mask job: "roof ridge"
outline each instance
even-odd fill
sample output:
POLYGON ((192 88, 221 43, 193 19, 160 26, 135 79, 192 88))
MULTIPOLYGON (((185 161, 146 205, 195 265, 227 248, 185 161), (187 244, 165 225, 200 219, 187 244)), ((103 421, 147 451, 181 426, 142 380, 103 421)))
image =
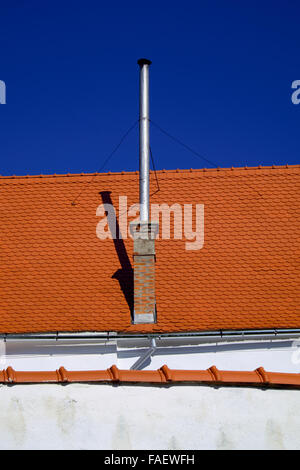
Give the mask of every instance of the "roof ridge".
MULTIPOLYGON (((168 169, 156 170, 156 173, 187 173, 194 172, 192 173, 203 172, 209 172, 216 171, 214 172, 225 171, 257 170, 274 169, 289 169, 300 168, 300 164, 291 165, 287 164, 285 165, 273 165, 265 166, 261 165, 250 167, 252 166, 236 167, 226 167, 204 168, 176 169, 168 169)), ((110 175, 114 176, 117 175, 133 175, 138 174, 138 170, 134 171, 127 171, 111 172, 111 171, 100 173, 96 172, 90 173, 83 172, 79 173, 54 174, 18 175, 0 175, 0 179, 21 179, 44 178, 79 177, 89 176, 91 177, 95 176, 110 175)), ((155 173, 154 170, 150 170, 150 173, 155 173)))

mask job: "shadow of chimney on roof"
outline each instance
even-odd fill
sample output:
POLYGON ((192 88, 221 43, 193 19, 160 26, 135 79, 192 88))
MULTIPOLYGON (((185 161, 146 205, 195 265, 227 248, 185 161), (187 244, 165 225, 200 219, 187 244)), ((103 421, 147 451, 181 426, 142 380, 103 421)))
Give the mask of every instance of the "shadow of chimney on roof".
MULTIPOLYGON (((133 319, 134 295, 133 285, 134 275, 132 266, 123 240, 118 221, 118 219, 116 216, 116 228, 109 226, 111 233, 114 233, 114 229, 116 229, 116 236, 113 240, 116 252, 118 256, 121 266, 112 276, 113 279, 117 279, 119 283, 121 289, 123 293, 129 308, 132 321, 133 319)), ((98 194, 100 194, 102 198, 103 204, 109 204, 113 206, 113 204, 110 191, 102 191, 98 194)), ((109 216, 108 218, 108 224, 111 223, 109 216)))

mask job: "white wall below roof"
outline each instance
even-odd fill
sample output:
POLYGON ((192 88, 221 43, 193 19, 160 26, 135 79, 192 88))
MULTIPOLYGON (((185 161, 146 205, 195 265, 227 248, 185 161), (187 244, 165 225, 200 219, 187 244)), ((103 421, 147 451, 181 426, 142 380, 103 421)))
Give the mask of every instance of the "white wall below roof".
POLYGON ((247 388, 216 388, 196 385, 168 386, 124 386, 73 384, 65 385, 30 385, 0 386, 0 449, 183 449, 300 449, 300 409, 299 390, 263 390, 247 388))
MULTIPOLYGON (((194 449, 300 449, 300 390, 264 390, 241 387, 219 388, 197 385, 156 386, 87 384, 51 385, 0 385, 0 449, 194 449)), ((10 365, 17 370, 53 370, 62 365, 71 370, 105 369, 115 363, 119 368, 128 369, 147 350, 148 342, 133 343, 121 341, 106 342, 97 340, 89 341, 9 341, 1 347, 0 369, 10 365)), ((146 369, 156 369, 165 364, 174 369, 205 369, 214 364, 220 369, 237 370, 252 370, 262 365, 268 371, 291 372, 300 372, 299 342, 295 348, 292 341, 254 342, 214 344, 189 344, 178 342, 172 346, 164 347, 159 346, 146 369), (297 361, 292 360, 295 353, 297 361)))
MULTIPOLYGON (((219 369, 248 371, 254 370, 258 367, 263 366, 267 371, 274 372, 287 372, 300 373, 300 343, 289 340, 286 341, 262 341, 233 343, 203 344, 190 346, 187 345, 161 348, 163 347, 158 347, 145 369, 157 369, 166 363, 170 369, 206 369, 214 365, 219 369)), ((146 352, 147 348, 125 348, 120 341, 117 350, 118 361, 117 364, 119 368, 124 369, 130 368, 138 358, 142 355, 142 351, 146 352)))
MULTIPOLYGON (((115 364, 121 369, 128 369, 146 352, 149 345, 149 341, 140 341, 138 348, 136 343, 121 340, 115 341, 83 340, 79 341, 71 340, 14 341, 10 340, 5 345, 5 349, 0 343, 0 369, 10 366, 17 370, 54 370, 62 366, 69 370, 82 370, 105 369, 115 364)), ((213 365, 226 370, 253 370, 262 365, 267 371, 300 373, 300 342, 295 342, 291 340, 262 341, 233 343, 189 344, 176 340, 176 344, 172 346, 163 347, 158 343, 158 347, 150 362, 146 363, 144 369, 159 369, 164 363, 174 369, 206 369, 213 365)))

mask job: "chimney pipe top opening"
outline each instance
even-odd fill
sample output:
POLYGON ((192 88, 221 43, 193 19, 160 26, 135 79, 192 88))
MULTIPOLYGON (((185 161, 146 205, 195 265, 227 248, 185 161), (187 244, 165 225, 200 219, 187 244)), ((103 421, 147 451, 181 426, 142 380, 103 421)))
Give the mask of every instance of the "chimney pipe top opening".
POLYGON ((137 61, 137 62, 141 68, 144 65, 151 65, 152 63, 151 61, 145 58, 142 58, 137 61))

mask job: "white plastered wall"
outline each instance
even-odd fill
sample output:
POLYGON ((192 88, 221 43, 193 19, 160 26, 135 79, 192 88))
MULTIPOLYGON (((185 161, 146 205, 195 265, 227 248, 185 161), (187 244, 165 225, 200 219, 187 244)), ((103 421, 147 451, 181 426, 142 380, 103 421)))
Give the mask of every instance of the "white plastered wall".
POLYGON ((140 386, 136 385, 124 386, 73 384, 64 386, 63 385, 17 385, 10 387, 0 386, 0 449, 7 449, 183 449, 300 449, 300 409, 299 390, 263 390, 247 388, 216 388, 205 386, 186 385, 178 386, 140 386))
MULTIPOLYGON (((264 390, 247 387, 213 387, 198 385, 175 385, 169 386, 85 384, 39 384, 35 385, 0 385, 0 449, 218 449, 300 449, 300 390, 264 390)), ((145 369, 156 369, 165 364, 174 369, 205 369, 214 364, 220 369, 235 370, 253 370, 260 365, 269 371, 298 373, 300 369, 299 344, 289 340, 281 341, 205 344, 176 344, 158 348, 150 363, 146 363, 145 369)), ((31 343, 27 341, 7 342, 2 348, 2 369, 10 365, 17 370, 53 370, 62 365, 70 370, 105 369, 113 364, 122 369, 129 369, 135 361, 147 351, 148 343, 143 341, 139 344, 121 341, 65 341, 43 341, 31 343)))

